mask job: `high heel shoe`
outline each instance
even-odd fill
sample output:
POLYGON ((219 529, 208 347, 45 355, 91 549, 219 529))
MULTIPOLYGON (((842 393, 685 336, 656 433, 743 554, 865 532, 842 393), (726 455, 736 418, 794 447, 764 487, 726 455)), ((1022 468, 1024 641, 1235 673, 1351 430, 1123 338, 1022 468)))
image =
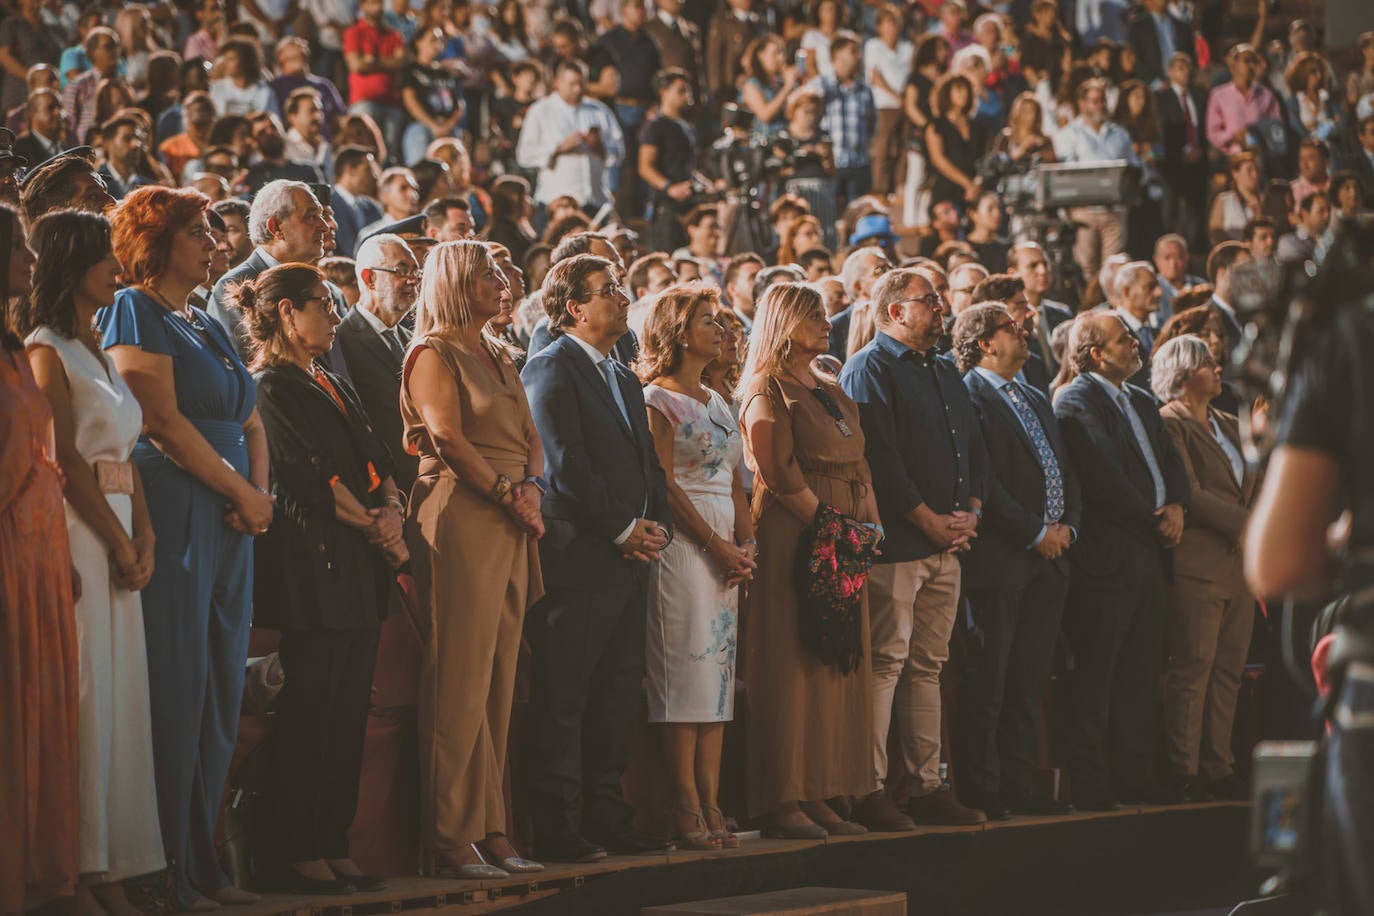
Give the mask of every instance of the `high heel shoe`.
MULTIPOLYGON (((512 856, 502 857, 493 851, 488 842, 484 841, 481 845, 481 850, 484 858, 496 861, 500 867, 511 874, 525 874, 543 871, 545 867, 542 863, 522 857, 517 851, 512 856)), ((493 834, 486 839, 489 841, 497 835, 493 834)))
MULTIPOLYGON (((702 805, 702 814, 713 813, 719 820, 721 827, 710 832, 718 840, 722 849, 732 849, 740 847, 740 840, 728 827, 728 823, 720 807, 709 805, 702 805)), ((708 829, 710 824, 709 818, 707 823, 708 829)))
POLYGON ((674 805, 669 812, 670 820, 678 818, 691 818, 702 829, 690 832, 675 830, 674 840, 680 850, 699 851, 717 851, 722 848, 721 840, 708 830, 700 809, 690 809, 674 805))
POLYGON ((452 877, 465 880, 495 880, 509 877, 510 873, 502 868, 487 863, 475 844, 471 844, 470 848, 479 861, 460 864, 452 863, 437 855, 434 865, 433 874, 445 877, 452 877))

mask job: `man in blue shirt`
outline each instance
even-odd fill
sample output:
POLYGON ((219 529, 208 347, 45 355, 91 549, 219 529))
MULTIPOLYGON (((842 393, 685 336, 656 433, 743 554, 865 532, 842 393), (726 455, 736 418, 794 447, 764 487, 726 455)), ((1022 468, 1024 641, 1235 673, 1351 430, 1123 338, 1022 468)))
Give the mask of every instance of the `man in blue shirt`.
POLYGON ((876 499, 885 534, 882 554, 869 579, 874 705, 874 774, 879 790, 859 802, 853 818, 873 830, 910 830, 911 820, 928 824, 976 824, 987 820, 983 812, 961 805, 940 777, 940 677, 958 610, 961 573, 959 557, 977 535, 985 482, 986 453, 971 400, 952 362, 937 357, 936 344, 943 332, 944 303, 926 278, 911 268, 887 272, 874 287, 872 305, 877 330, 874 339, 851 356, 840 376, 840 385, 859 404, 876 499), (900 736, 904 768, 914 781, 907 819, 882 788, 888 775, 887 736, 894 723, 900 736))

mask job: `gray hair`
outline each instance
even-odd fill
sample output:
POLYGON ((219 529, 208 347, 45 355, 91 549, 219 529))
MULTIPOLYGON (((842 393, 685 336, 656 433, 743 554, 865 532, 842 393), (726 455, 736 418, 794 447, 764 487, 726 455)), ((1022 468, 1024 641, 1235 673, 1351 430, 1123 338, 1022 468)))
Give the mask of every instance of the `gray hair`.
POLYGON ((1165 404, 1182 396, 1186 380, 1197 371, 1205 366, 1211 355, 1209 347, 1201 338, 1193 335, 1182 335, 1169 339, 1154 350, 1151 359, 1151 387, 1158 398, 1165 404))
POLYGON ((1142 272, 1148 272, 1151 276, 1155 276, 1155 269, 1149 261, 1130 261, 1119 268, 1116 273, 1113 282, 1112 292, 1114 299, 1119 300, 1123 295, 1125 291, 1135 280, 1136 275, 1142 272))
POLYGON ((1177 245, 1183 252, 1186 256, 1188 253, 1188 244, 1186 240, 1182 235, 1175 233, 1169 233, 1161 236, 1156 240, 1153 251, 1154 256, 1159 256, 1164 249, 1170 245, 1177 245))
POLYGON ((1109 296, 1113 294, 1115 289, 1114 280, 1117 273, 1123 266, 1131 260, 1129 256, 1123 253, 1115 253, 1104 258, 1098 272, 1098 281, 1104 293, 1109 296))
POLYGON ((860 278, 868 268, 864 266, 866 258, 881 256, 881 251, 876 249, 869 247, 856 249, 846 257, 840 275, 846 292, 852 300, 858 300, 858 283, 860 278))
POLYGON ((270 243, 273 237, 268 227, 268 222, 273 219, 280 221, 294 214, 296 205, 292 191, 300 191, 313 199, 313 193, 306 183, 292 180, 278 179, 269 182, 255 195, 251 205, 248 220, 248 231, 250 239, 255 245, 265 245, 270 243))
POLYGON ((361 272, 365 269, 371 269, 383 264, 385 257, 383 250, 384 245, 393 244, 407 249, 405 241, 399 236, 391 233, 379 233, 370 236, 362 242, 355 255, 356 271, 361 287, 361 272))
POLYGON ((1119 326, 1124 323, 1120 318, 1108 313, 1102 313, 1089 316, 1080 316, 1074 322, 1070 333, 1066 355, 1076 372, 1080 374, 1096 371, 1097 365, 1091 353, 1093 348, 1105 348, 1110 340, 1108 328, 1113 326, 1111 322, 1099 319, 1109 317, 1119 326))

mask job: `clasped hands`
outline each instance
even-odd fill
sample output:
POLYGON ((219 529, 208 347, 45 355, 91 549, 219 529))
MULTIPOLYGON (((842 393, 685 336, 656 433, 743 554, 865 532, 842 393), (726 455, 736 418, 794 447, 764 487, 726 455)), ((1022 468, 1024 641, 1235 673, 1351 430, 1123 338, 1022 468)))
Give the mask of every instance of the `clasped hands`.
POLYGON ((634 523, 631 533, 617 546, 627 559, 647 564, 659 560, 659 551, 668 545, 669 539, 667 530, 657 522, 639 517, 634 523))
POLYGON ((724 577, 727 588, 736 586, 746 581, 751 581, 756 567, 757 548, 753 543, 740 545, 717 535, 710 537, 704 550, 712 559, 724 577))
POLYGON ((946 514, 938 514, 931 511, 918 514, 916 523, 922 532, 937 548, 946 553, 956 553, 965 552, 971 549, 971 540, 978 536, 977 529, 979 518, 974 512, 965 510, 955 510, 946 514))
POLYGON ((154 536, 150 533, 119 543, 110 553, 111 580, 117 587, 129 591, 140 591, 148 585, 154 568, 154 536))
POLYGON ((1178 547, 1184 527, 1184 514, 1182 506, 1175 504, 1168 504, 1155 511, 1154 515, 1158 518, 1157 531, 1164 547, 1169 548, 1178 547))
POLYGON ((230 503, 224 517, 224 522, 236 531, 251 536, 261 535, 266 532, 272 520, 276 500, 274 496, 251 485, 244 495, 230 503))
POLYGON ((369 543, 379 548, 393 568, 398 568, 409 560, 408 548, 404 540, 404 521, 400 512, 393 506, 387 505, 382 507, 366 510, 373 521, 367 526, 361 529, 369 543))
POLYGON ((541 508, 541 494, 537 487, 527 482, 521 482, 512 486, 509 494, 501 503, 516 524, 523 529, 525 533, 536 540, 543 536, 545 530, 541 508))
POLYGON ((1046 526, 1044 535, 1034 549, 1040 556, 1047 560, 1053 560, 1059 558, 1064 552, 1068 550, 1072 542, 1072 532, 1069 526, 1059 521, 1046 526))

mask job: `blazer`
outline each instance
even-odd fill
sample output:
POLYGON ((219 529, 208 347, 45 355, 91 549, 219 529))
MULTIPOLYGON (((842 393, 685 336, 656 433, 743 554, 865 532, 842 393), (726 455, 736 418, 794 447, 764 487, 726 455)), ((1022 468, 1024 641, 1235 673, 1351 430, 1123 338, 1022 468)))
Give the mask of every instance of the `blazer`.
POLYGON ((1045 366, 1047 375, 1052 380, 1059 370, 1059 361, 1054 358, 1050 342, 1054 329, 1064 322, 1073 320, 1074 314, 1068 306, 1045 298, 1038 308, 1038 318, 1036 324, 1036 340, 1030 341, 1032 352, 1039 354, 1045 366))
POLYGON ((51 147, 47 147, 30 132, 25 132, 16 139, 13 146, 14 155, 27 159, 29 168, 33 169, 64 151, 67 147, 60 139, 51 147))
MULTIPOLYGON (((399 407, 402 365, 402 359, 396 356, 357 309, 352 309, 337 328, 337 345, 363 408, 382 442, 391 455, 397 486, 402 492, 409 493, 418 474, 418 456, 407 454, 404 447, 404 426, 399 407)), ((398 326, 400 339, 408 346, 414 332, 402 324, 398 326)))
POLYGON ((602 591, 631 583, 642 567, 625 559, 614 541, 635 519, 645 517, 669 527, 672 521, 667 499, 666 477, 655 452, 640 383, 628 368, 614 361, 616 378, 629 419, 628 426, 601 373, 576 342, 564 334, 529 359, 521 374, 535 423, 544 447, 549 487, 541 504, 547 532, 538 544, 545 585, 602 591))
MULTIPOLYGON (((988 457, 989 472, 979 534, 965 558, 965 568, 972 574, 982 569, 995 577, 1008 560, 1024 557, 1044 526, 1046 480, 1035 448, 1020 419, 998 390, 978 373, 972 371, 963 376, 982 431, 988 457)), ((1082 496, 1072 460, 1049 400, 1038 391, 1027 391, 1027 397, 1044 430, 1060 468, 1066 508, 1060 521, 1077 531, 1081 522, 1082 496)), ((1054 561, 1064 572, 1068 571, 1067 554, 1054 561)))
MULTIPOLYGON (((1359 177, 1363 195, 1363 207, 1374 209, 1374 162, 1361 146, 1357 145, 1350 157, 1349 168, 1359 177)), ((16 143, 15 151, 19 153, 19 148, 16 143)))
POLYGON ((355 250, 362 228, 380 219, 384 213, 380 203, 368 196, 355 196, 353 203, 348 203, 335 186, 332 202, 335 220, 338 225, 335 235, 337 253, 351 257, 355 250))
POLYGON ((657 15, 650 15, 642 28, 659 43, 664 68, 681 68, 688 73, 694 93, 700 94, 699 70, 701 65, 702 49, 700 33, 696 26, 681 15, 677 16, 674 27, 667 26, 657 15))
MULTIPOLYGON (((1153 16, 1145 11, 1130 24, 1128 35, 1129 41, 1137 56, 1136 75, 1148 85, 1158 80, 1165 79, 1168 63, 1164 58, 1153 16)), ((1171 27, 1175 51, 1181 51, 1193 58, 1194 54, 1192 31, 1188 24, 1166 13, 1166 21, 1171 27)))
POLYGON ((259 410, 266 430, 271 466, 271 491, 277 502, 269 531, 254 540, 254 624, 289 630, 374 628, 387 611, 394 577, 383 554, 368 542, 363 532, 337 521, 330 480, 337 477, 366 508, 382 506, 381 489, 370 491, 369 461, 382 481, 392 476, 390 456, 374 432, 352 387, 341 377, 331 376, 332 384, 349 409, 346 413, 307 373, 291 363, 267 368, 257 374, 259 410))
POLYGON ((742 70, 740 59, 750 41, 765 31, 765 25, 752 13, 744 20, 739 19, 731 9, 722 5, 711 19, 707 33, 705 53, 705 87, 718 107, 720 103, 735 101, 738 78, 742 70))
MULTIPOLYGON (((1179 402, 1171 402, 1160 409, 1162 421, 1184 464, 1190 487, 1191 505, 1181 542, 1175 556, 1175 575, 1194 580, 1223 597, 1245 589, 1242 563, 1241 538, 1257 493, 1257 478, 1247 464, 1241 481, 1237 481, 1228 458, 1208 427, 1196 421, 1179 402)), ((1242 447, 1237 417, 1212 408, 1209 415, 1238 450, 1242 447)))
MULTIPOLYGON (((610 355, 626 366, 630 366, 637 360, 639 352, 639 342, 633 330, 628 331, 617 341, 610 355)), ((551 344, 554 339, 549 330, 547 318, 540 318, 532 331, 527 350, 527 358, 531 358, 551 344)))
POLYGON ((1207 166, 1209 147, 1205 126, 1207 103, 1206 93, 1195 87, 1189 87, 1188 91, 1195 117, 1194 129, 1198 158, 1190 162, 1184 152, 1187 141, 1187 129, 1183 108, 1171 85, 1167 85, 1154 92, 1163 135, 1164 158, 1161 164, 1161 173, 1169 187, 1179 194, 1205 188, 1208 172, 1207 166))
MULTIPOLYGON (((1126 417, 1097 380, 1084 373, 1060 390, 1053 408, 1078 477, 1083 501, 1079 540, 1072 553, 1075 569, 1096 577, 1112 576, 1129 561, 1131 553, 1143 547, 1159 550, 1154 485, 1148 467, 1126 417)), ((1153 396, 1128 383, 1124 386, 1151 442, 1165 487, 1165 504, 1190 505, 1190 489, 1185 465, 1164 428, 1153 396)))

